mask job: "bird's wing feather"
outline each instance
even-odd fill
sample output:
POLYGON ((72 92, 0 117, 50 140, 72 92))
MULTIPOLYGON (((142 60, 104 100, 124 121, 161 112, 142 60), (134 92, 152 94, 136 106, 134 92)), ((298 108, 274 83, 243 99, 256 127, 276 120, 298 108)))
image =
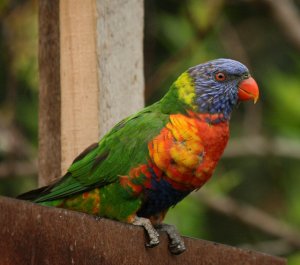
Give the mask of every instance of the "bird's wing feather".
POLYGON ((155 105, 152 105, 151 108, 146 108, 140 112, 125 119, 119 123, 97 144, 92 145, 79 155, 74 161, 68 170, 66 175, 49 189, 46 194, 42 194, 34 201, 39 202, 53 200, 66 197, 98 187, 104 186, 117 180, 120 176, 128 174, 129 170, 137 165, 146 163, 148 158, 148 142, 159 133, 168 121, 169 116, 156 110, 155 105))

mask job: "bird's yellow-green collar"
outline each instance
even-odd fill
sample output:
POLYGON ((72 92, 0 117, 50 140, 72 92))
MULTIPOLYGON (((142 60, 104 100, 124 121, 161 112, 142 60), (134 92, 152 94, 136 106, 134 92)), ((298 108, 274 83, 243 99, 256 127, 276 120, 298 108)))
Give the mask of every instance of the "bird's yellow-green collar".
POLYGON ((193 109, 196 109, 195 98, 196 94, 195 93, 195 87, 192 79, 188 73, 186 72, 185 72, 179 76, 179 77, 175 82, 175 84, 178 90, 178 96, 181 101, 182 99, 182 101, 193 109))

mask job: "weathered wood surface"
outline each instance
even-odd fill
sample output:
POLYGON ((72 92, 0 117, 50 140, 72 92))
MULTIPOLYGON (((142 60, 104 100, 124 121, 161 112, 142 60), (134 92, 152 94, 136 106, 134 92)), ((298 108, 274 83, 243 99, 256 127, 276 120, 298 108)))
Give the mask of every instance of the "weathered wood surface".
POLYGON ((143 0, 120 1, 116 0, 88 0, 83 2, 79 0, 47 1, 39 0, 39 54, 40 82, 39 171, 40 185, 44 185, 63 174, 69 166, 75 156, 105 133, 117 122, 140 109, 144 103, 143 50, 143 0))
POLYGON ((60 166, 61 160, 61 139, 60 135, 61 127, 61 120, 60 122, 61 111, 60 107, 61 103, 60 86, 60 53, 59 30, 59 0, 45 1, 40 0, 39 3, 39 88, 39 159, 39 167, 40 183, 45 184, 49 180, 53 179, 61 174, 61 170, 60 166))
POLYGON ((98 17, 97 24, 97 49, 99 85, 100 92, 99 105, 99 113, 100 135, 102 135, 115 124, 125 117, 135 112, 139 109, 143 107, 144 103, 143 44, 144 16, 144 0, 138 0, 122 1, 118 0, 96 0, 98 17))
POLYGON ((240 249, 206 241, 188 238, 184 239, 188 250, 179 256, 172 256, 167 249, 167 238, 165 234, 161 234, 161 244, 153 249, 145 249, 144 244, 145 236, 142 228, 105 219, 97 220, 92 216, 62 209, 44 207, 30 203, 0 196, 0 265, 36 265, 53 264, 57 265, 76 264, 85 265, 140 264, 145 265, 152 264, 159 265, 174 264, 227 265, 283 265, 287 262, 283 259, 251 251, 240 249))
POLYGON ((60 8, 60 67, 61 85, 60 89, 61 99, 60 105, 61 109, 61 162, 57 165, 61 167, 61 172, 64 173, 76 155, 92 143, 98 141, 99 135, 99 126, 98 122, 99 112, 98 101, 99 95, 97 65, 96 38, 96 5, 95 0, 85 0, 84 3, 79 0, 60 0, 60 8))

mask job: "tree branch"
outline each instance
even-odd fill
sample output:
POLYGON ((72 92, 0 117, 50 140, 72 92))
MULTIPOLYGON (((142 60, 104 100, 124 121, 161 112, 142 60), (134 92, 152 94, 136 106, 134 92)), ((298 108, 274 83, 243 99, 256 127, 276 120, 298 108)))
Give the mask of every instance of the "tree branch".
POLYGON ((273 236, 280 238, 287 242, 295 248, 300 249, 300 232, 279 220, 276 219, 270 215, 265 212, 250 205, 246 204, 242 204, 229 197, 212 195, 212 193, 204 189, 200 191, 202 192, 194 193, 195 197, 201 200, 201 202, 211 209, 217 212, 225 215, 231 218, 235 218, 243 223, 253 227, 273 236))
POLYGON ((224 157, 230 158, 235 157, 239 157, 251 155, 262 156, 271 155, 278 156, 282 156, 295 159, 300 159, 300 141, 290 139, 286 138, 276 137, 272 139, 267 139, 266 137, 258 136, 251 136, 251 137, 236 139, 232 139, 224 153, 224 157))
POLYGON ((276 240, 264 241, 253 244, 245 244, 239 245, 239 247, 253 250, 271 254, 271 255, 282 256, 286 256, 294 252, 295 248, 289 244, 289 243, 282 239, 278 239, 276 240))
POLYGON ((281 27, 283 34, 285 34, 289 41, 299 50, 300 50, 300 17, 297 8, 292 0, 263 0, 263 2, 267 4, 271 10, 273 17, 280 27, 281 27))

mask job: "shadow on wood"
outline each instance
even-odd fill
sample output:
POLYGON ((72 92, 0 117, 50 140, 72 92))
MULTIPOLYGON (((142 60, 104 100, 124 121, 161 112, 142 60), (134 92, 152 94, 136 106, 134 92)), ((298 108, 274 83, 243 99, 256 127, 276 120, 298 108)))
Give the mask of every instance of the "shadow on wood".
POLYGON ((206 241, 187 238, 185 240, 187 251, 179 256, 173 256, 168 252, 166 235, 161 235, 161 245, 149 250, 144 247, 145 238, 143 228, 105 219, 96 220, 93 216, 67 210, 40 206, 32 203, 4 197, 0 197, 0 224, 1 228, 0 239, 0 264, 11 265, 36 264, 40 265, 47 264, 86 264, 90 265, 109 264, 153 264, 157 265, 164 264, 212 264, 216 265, 225 264, 233 265, 237 264, 282 265, 286 264, 285 260, 277 257, 273 257, 265 254, 240 249, 206 241))

